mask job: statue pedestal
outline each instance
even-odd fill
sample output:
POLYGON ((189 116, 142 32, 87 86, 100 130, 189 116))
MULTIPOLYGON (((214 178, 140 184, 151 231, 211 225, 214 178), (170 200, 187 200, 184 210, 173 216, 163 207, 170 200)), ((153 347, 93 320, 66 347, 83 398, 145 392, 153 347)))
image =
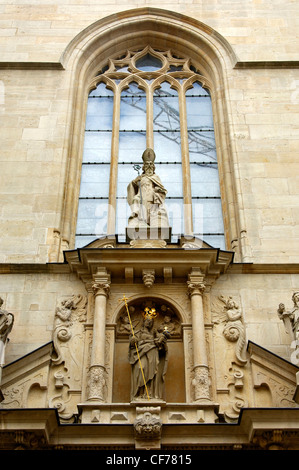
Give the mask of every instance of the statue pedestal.
POLYGON ((171 227, 167 226, 163 227, 159 226, 160 227, 150 226, 138 226, 131 226, 133 227, 128 226, 126 229, 126 242, 137 241, 144 241, 144 240, 153 242, 159 240, 159 241, 170 242, 171 240, 171 227))

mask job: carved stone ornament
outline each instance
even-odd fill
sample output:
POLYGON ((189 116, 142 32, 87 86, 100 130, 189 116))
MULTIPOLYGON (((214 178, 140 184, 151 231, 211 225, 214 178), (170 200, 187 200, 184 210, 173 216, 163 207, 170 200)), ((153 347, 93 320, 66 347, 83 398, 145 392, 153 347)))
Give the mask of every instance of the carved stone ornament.
MULTIPOLYGON (((2 368, 5 362, 5 348, 8 341, 8 336, 12 329, 14 321, 14 315, 2 309, 3 302, 4 302, 2 298, 0 298, 0 369, 2 368)), ((1 383, 1 369, 0 371, 0 385, 1 383)))
POLYGON ((209 371, 207 366, 198 366, 194 368, 194 377, 192 381, 192 385, 194 386, 194 393, 196 400, 197 401, 206 400, 210 400, 210 382, 209 371))
POLYGON ((84 322, 86 319, 86 312, 87 298, 81 295, 73 295, 71 297, 61 300, 55 311, 53 338, 54 346, 57 357, 53 357, 52 360, 53 364, 61 364, 64 359, 61 350, 61 343, 66 343, 72 338, 72 328, 75 322, 84 322))
POLYGON ((91 366, 89 371, 88 388, 88 399, 93 400, 104 401, 105 397, 106 374, 104 367, 100 366, 91 366))
POLYGON ((110 282, 102 282, 96 281, 92 284, 92 288, 95 295, 104 295, 107 297, 109 296, 110 290, 110 282))
MULTIPOLYGON (((142 300, 128 306, 130 318, 131 318, 133 329, 136 333, 141 328, 143 319, 143 315, 145 308, 154 308, 159 313, 155 320, 155 327, 158 332, 162 332, 163 330, 167 329, 171 336, 171 338, 180 338, 182 334, 181 324, 173 308, 162 301, 153 301, 149 299, 147 300, 142 300)), ((132 334, 129 318, 126 310, 124 309, 121 313, 118 319, 116 328, 117 338, 126 337, 132 334)))
POLYGON ((187 284, 188 294, 191 296, 197 294, 201 295, 204 293, 206 286, 206 284, 202 281, 195 282, 193 281, 188 281, 187 284))
POLYGON ((159 439, 161 436, 162 426, 162 422, 159 415, 160 407, 146 407, 142 408, 137 408, 137 416, 134 425, 135 437, 141 439, 159 439))
POLYGON ((277 312, 279 317, 284 323, 286 331, 290 338, 291 354, 291 362, 298 366, 299 364, 299 291, 293 293, 292 298, 293 303, 293 307, 290 311, 286 311, 284 303, 280 303, 277 312))
POLYGON ((149 269, 145 269, 142 271, 143 277, 143 282, 145 286, 145 287, 149 288, 153 286, 155 279, 155 270, 149 269))
POLYGON ((236 342, 235 354, 238 365, 243 366, 247 363, 247 359, 245 358, 245 354, 246 338, 244 324, 243 326, 242 312, 238 304, 229 296, 226 300, 222 295, 218 298, 224 303, 224 308, 223 313, 222 320, 224 324, 223 334, 226 339, 231 342, 236 342))

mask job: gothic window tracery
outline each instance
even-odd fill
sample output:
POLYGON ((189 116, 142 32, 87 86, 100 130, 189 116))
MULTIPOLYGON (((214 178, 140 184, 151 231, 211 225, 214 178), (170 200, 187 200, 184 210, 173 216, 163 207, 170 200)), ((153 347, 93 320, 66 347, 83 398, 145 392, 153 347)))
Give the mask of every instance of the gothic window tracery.
POLYGON ((125 241, 125 230, 129 213, 126 197, 127 184, 141 171, 141 156, 146 147, 152 147, 156 154, 156 170, 167 189, 166 205, 172 230, 172 242, 176 241, 181 234, 193 234, 213 246, 225 249, 222 211, 211 97, 207 80, 197 71, 188 58, 177 57, 170 51, 158 51, 148 47, 140 51, 129 51, 122 57, 111 59, 93 80, 88 98, 76 237, 76 247, 81 247, 102 236, 117 234, 119 241, 125 241))

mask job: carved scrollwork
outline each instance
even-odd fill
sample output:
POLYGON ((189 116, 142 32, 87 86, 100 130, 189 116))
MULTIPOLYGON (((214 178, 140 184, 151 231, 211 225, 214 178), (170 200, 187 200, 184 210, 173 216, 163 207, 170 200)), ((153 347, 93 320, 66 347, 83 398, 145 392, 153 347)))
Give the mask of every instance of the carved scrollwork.
POLYGON ((86 309, 87 301, 86 297, 79 295, 75 296, 61 300, 55 311, 54 327, 53 338, 54 346, 57 357, 53 357, 52 360, 53 364, 60 365, 63 361, 63 356, 61 350, 60 343, 65 343, 69 341, 72 337, 72 330, 71 328, 75 322, 84 322, 86 319, 86 309))
POLYGON ((242 318, 242 312, 238 304, 230 296, 226 299, 222 296, 218 297, 224 304, 224 316, 223 320, 225 324, 223 330, 223 334, 226 339, 231 342, 236 342, 236 347, 235 351, 237 362, 240 366, 244 366, 247 362, 247 359, 244 357, 245 353, 246 338, 245 331, 242 318))

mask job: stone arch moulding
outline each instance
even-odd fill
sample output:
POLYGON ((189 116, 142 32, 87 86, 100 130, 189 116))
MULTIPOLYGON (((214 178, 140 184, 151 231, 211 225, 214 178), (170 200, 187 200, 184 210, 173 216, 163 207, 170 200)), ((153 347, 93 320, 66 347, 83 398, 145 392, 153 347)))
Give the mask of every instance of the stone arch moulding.
POLYGON ((62 55, 61 62, 69 78, 70 99, 65 150, 67 166, 64 197, 60 225, 61 238, 66 241, 69 247, 73 249, 77 212, 77 203, 79 194, 85 118, 88 94, 94 84, 94 78, 111 57, 116 58, 130 49, 141 49, 149 45, 153 48, 168 49, 191 59, 211 85, 211 90, 215 133, 218 150, 219 170, 222 192, 223 210, 227 249, 235 250, 237 261, 251 261, 248 250, 240 181, 238 170, 238 160, 231 132, 233 128, 229 100, 229 85, 228 74, 233 68, 237 60, 233 50, 227 41, 218 33, 208 26, 189 17, 169 11, 152 8, 141 8, 115 14, 94 23, 77 35, 70 43, 62 55))

